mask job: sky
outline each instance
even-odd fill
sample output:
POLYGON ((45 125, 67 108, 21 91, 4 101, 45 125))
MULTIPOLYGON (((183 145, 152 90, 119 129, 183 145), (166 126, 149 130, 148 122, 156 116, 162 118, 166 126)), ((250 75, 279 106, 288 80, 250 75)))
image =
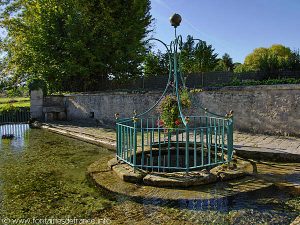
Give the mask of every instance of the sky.
MULTIPOLYGON (((169 44, 174 36, 174 29, 169 22, 169 17, 176 12, 182 16, 182 23, 177 29, 177 33, 182 35, 184 41, 187 35, 191 35, 195 38, 203 40, 212 45, 216 52, 221 57, 224 53, 228 53, 232 57, 234 62, 244 62, 244 58, 256 48, 261 47, 269 47, 274 44, 282 44, 295 50, 300 48, 300 0, 151 0, 151 13, 154 20, 153 25, 154 31, 152 36, 160 39, 166 43, 169 44)), ((157 45, 157 48, 163 48, 157 45)))

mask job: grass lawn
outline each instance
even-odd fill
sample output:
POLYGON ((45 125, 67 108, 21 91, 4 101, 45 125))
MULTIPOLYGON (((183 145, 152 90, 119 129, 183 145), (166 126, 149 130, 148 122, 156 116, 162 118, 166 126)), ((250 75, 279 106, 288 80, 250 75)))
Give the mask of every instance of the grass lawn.
POLYGON ((0 111, 5 108, 7 108, 9 104, 12 104, 13 107, 30 107, 30 99, 25 97, 18 97, 16 98, 0 98, 0 111))
POLYGON ((0 104, 8 103, 13 100, 13 101, 20 102, 26 102, 30 101, 30 98, 28 97, 22 97, 10 98, 6 98, 2 97, 1 99, 0 97, 0 104))

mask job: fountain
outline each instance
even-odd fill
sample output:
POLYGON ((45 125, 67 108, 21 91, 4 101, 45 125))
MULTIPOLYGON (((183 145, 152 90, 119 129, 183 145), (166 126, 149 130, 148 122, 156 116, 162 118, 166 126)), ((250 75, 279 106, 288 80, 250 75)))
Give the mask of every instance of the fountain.
MULTIPOLYGON (((170 19, 171 24, 175 30, 175 39, 168 45, 158 39, 152 38, 148 41, 157 41, 165 46, 169 60, 169 75, 166 87, 161 96, 155 104, 147 110, 138 114, 135 110, 132 118, 121 118, 117 112, 116 117, 116 130, 117 142, 116 161, 108 163, 111 165, 118 163, 126 164, 127 169, 133 168, 133 174, 158 173, 168 173, 168 175, 185 174, 186 176, 199 175, 199 170, 207 174, 207 170, 222 164, 229 163, 233 157, 233 110, 223 116, 216 114, 201 106, 196 106, 203 109, 203 115, 188 115, 188 110, 191 104, 189 94, 181 68, 181 50, 183 46, 182 37, 176 33, 177 28, 181 22, 181 16, 175 13, 170 19), (152 116, 158 108, 160 111, 160 116, 156 117, 152 116)), ((193 39, 197 41, 200 43, 201 39, 193 39)), ((195 179, 191 182, 196 184, 195 179)))
MULTIPOLYGON (((111 210, 111 217, 122 223, 127 219, 123 215, 129 215, 128 220, 131 224, 135 214, 140 224, 150 214, 155 218, 162 218, 161 215, 152 213, 167 209, 162 221, 155 221, 155 224, 166 223, 172 223, 171 215, 177 217, 173 220, 177 222, 183 218, 196 218, 192 223, 217 224, 239 224, 268 223, 269 221, 281 223, 293 221, 298 216, 297 212, 290 213, 280 202, 279 197, 272 197, 276 195, 280 196, 286 194, 285 189, 292 190, 287 193, 298 193, 299 187, 294 181, 298 178, 298 172, 299 164, 285 164, 260 162, 236 157, 233 150, 233 112, 231 111, 224 116, 219 115, 200 105, 195 106, 203 109, 203 114, 192 116, 190 107, 191 102, 182 71, 181 62, 182 37, 176 35, 176 30, 181 21, 181 17, 177 13, 171 17, 171 24, 175 29, 175 39, 168 45, 158 39, 153 38, 149 40, 157 41, 165 46, 169 59, 169 75, 166 87, 158 101, 147 110, 140 113, 135 110, 131 118, 125 118, 116 113, 116 153, 114 158, 107 163, 110 170, 106 170, 107 157, 101 157, 87 168, 87 176, 100 190, 117 199, 126 199, 123 204, 118 204, 119 208, 111 210), (287 210, 287 214, 281 214, 282 210, 287 210), (230 219, 225 221, 223 216, 230 219), (153 116, 158 112, 160 116, 153 116), (266 206, 265 202, 272 203, 266 206), (278 206, 278 212, 274 207, 278 206), (290 181, 285 179, 291 177, 290 181)), ((297 205, 300 198, 294 197, 288 204, 297 205)))

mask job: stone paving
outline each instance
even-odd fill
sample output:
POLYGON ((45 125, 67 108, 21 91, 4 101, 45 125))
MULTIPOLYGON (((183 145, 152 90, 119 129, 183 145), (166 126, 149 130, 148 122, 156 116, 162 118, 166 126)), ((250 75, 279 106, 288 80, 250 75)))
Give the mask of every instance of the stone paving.
MULTIPOLYGON (((252 155, 258 153, 270 153, 272 157, 275 154, 281 157, 286 155, 290 155, 290 158, 294 158, 296 162, 300 161, 300 138, 294 137, 274 136, 258 134, 253 134, 238 132, 234 132, 234 147, 238 153, 242 155, 246 152, 248 155, 249 151, 252 155)), ((60 130, 68 132, 82 136, 94 140, 96 143, 98 140, 106 142, 115 146, 115 130, 108 127, 98 126, 95 120, 83 120, 85 121, 59 122, 53 122, 49 125, 60 130)), ((264 157, 266 156, 262 154, 264 157)))
POLYGON ((299 225, 300 223, 300 215, 290 224, 291 225, 299 225))
POLYGON ((236 149, 245 149, 250 150, 250 148, 255 149, 259 149, 257 148, 263 149, 266 151, 284 152, 287 153, 296 154, 300 154, 300 138, 292 137, 274 136, 258 134, 251 134, 247 133, 235 132, 234 135, 234 145, 236 149))

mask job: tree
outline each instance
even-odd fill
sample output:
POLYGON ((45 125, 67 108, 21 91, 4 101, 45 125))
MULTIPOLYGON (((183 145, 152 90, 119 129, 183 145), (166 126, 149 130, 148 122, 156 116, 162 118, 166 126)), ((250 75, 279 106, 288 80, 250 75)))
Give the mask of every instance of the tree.
POLYGON ((40 77, 48 83, 50 92, 65 90, 74 91, 99 90, 99 86, 111 76, 117 80, 122 81, 142 75, 141 66, 145 52, 145 44, 143 40, 150 31, 149 26, 151 22, 150 7, 150 0, 144 0, 139 1, 129 0, 47 0, 13 0, 6 1, 5 9, 2 13, 1 25, 7 30, 8 34, 4 42, 4 47, 7 52, 8 71, 16 76, 16 80, 33 77, 40 77))
MULTIPOLYGON (((211 45, 207 45, 206 41, 201 41, 195 45, 195 41, 194 41, 192 36, 188 35, 186 41, 182 44, 181 53, 178 53, 180 58, 180 67, 182 72, 187 74, 212 71, 215 67, 218 62, 217 55, 211 45)), ((147 57, 145 57, 144 64, 144 68, 145 76, 149 76, 153 75, 155 76, 161 74, 168 74, 169 66, 168 62, 169 60, 167 53, 163 54, 160 51, 156 54, 150 51, 147 57)))
POLYGON ((213 51, 216 50, 212 48, 212 45, 206 45, 208 44, 204 41, 200 41, 196 46, 194 52, 195 55, 194 72, 208 72, 213 70, 217 64, 218 60, 217 58, 218 54, 213 51))
POLYGON ((195 44, 192 36, 188 35, 186 40, 187 41, 183 43, 183 46, 181 52, 181 68, 183 73, 185 73, 189 74, 194 72, 195 54, 195 44))
POLYGON ((227 70, 228 71, 232 71, 234 67, 234 65, 232 59, 228 53, 225 53, 222 57, 222 61, 224 64, 227 70))
POLYGON ((223 58, 219 59, 217 65, 214 69, 216 71, 233 71, 234 67, 234 65, 232 59, 228 53, 226 53, 221 57, 223 58))
POLYGON ((183 45, 181 57, 182 64, 181 67, 184 73, 195 73, 212 71, 213 69, 216 65, 218 61, 217 56, 219 55, 215 53, 214 52, 214 48, 213 50, 212 45, 207 45, 207 43, 206 42, 201 40, 195 45, 195 41, 194 41, 192 36, 189 35, 183 45))
POLYGON ((292 53, 290 49, 289 48, 282 45, 273 45, 269 48, 258 48, 254 49, 254 51, 245 58, 245 63, 244 61, 245 66, 250 68, 255 71, 263 71, 268 73, 272 73, 279 70, 286 69, 288 68, 290 59, 292 57, 292 53))
POLYGON ((237 64, 236 66, 235 64, 234 71, 233 69, 234 73, 240 73, 253 72, 253 69, 249 67, 244 64, 237 64))
POLYGON ((300 69, 300 55, 299 48, 298 50, 294 50, 292 53, 292 55, 289 59, 288 66, 290 70, 299 71, 300 69))
POLYGON ((154 76, 165 75, 169 73, 168 62, 169 59, 167 54, 163 54, 160 50, 156 53, 150 51, 145 57, 144 66, 144 76, 147 77, 154 76))
POLYGON ((257 48, 250 54, 245 58, 244 64, 235 68, 234 72, 256 71, 260 71, 264 72, 268 78, 276 78, 282 73, 279 71, 290 70, 294 71, 300 69, 300 60, 299 51, 291 51, 291 49, 282 45, 276 44, 278 45, 273 45, 269 48, 257 48))

